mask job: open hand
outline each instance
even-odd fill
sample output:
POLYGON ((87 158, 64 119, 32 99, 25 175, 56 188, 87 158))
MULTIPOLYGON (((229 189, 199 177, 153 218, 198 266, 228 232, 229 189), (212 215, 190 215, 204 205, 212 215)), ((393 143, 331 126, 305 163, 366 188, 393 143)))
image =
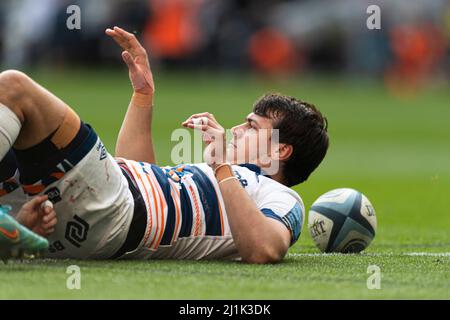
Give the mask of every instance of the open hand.
POLYGON ((129 75, 134 91, 141 94, 153 96, 155 89, 153 78, 146 50, 144 48, 139 42, 134 34, 128 32, 119 27, 115 27, 112 29, 106 29, 106 34, 114 39, 117 44, 124 50, 122 53, 122 58, 127 65, 129 70, 129 75))

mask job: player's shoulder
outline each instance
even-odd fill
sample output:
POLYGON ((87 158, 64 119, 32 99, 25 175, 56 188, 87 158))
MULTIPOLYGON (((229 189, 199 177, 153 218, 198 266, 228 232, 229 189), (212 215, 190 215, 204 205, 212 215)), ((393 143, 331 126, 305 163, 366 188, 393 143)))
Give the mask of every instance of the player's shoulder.
POLYGON ((305 220, 305 209, 303 201, 296 191, 264 175, 264 173, 257 166, 236 166, 236 170, 243 176, 249 175, 253 174, 258 180, 257 185, 254 187, 251 195, 257 207, 265 216, 279 221, 285 225, 290 230, 292 238, 291 244, 295 243, 300 236, 302 227, 305 220))

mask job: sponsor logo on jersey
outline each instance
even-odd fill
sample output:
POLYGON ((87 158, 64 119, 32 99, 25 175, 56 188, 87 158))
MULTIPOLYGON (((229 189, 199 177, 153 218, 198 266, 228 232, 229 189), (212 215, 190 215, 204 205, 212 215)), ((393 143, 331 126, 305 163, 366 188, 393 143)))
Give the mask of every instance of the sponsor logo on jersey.
POLYGON ((88 232, 90 227, 88 223, 77 215, 73 216, 73 220, 68 222, 66 226, 65 237, 71 244, 78 248, 82 247, 81 246, 81 243, 85 241, 87 238, 88 232))
POLYGON ((57 187, 53 187, 46 191, 45 194, 48 195, 48 199, 54 204, 55 204, 61 201, 62 200, 61 196, 61 192, 60 191, 57 187))
POLYGON ((107 158, 107 152, 105 147, 103 143, 100 140, 99 144, 98 144, 96 149, 100 152, 100 157, 99 159, 100 161, 103 160, 107 158))

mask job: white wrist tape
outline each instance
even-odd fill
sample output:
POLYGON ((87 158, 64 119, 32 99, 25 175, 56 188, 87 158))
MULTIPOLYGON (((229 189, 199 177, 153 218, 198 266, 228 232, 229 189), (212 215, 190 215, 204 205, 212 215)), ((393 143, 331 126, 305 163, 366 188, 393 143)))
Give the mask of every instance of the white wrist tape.
POLYGON ((194 126, 197 129, 201 129, 202 125, 208 125, 208 120, 210 120, 206 117, 199 117, 201 118, 196 118, 192 119, 194 126))
POLYGON ((53 203, 51 201, 47 200, 41 204, 41 208, 44 209, 46 207, 53 208, 53 203))

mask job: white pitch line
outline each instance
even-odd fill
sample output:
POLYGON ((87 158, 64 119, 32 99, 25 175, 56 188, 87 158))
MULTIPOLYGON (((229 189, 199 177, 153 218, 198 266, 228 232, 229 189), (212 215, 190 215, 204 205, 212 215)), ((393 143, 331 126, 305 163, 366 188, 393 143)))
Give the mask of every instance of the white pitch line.
POLYGON ((410 253, 404 253, 404 255, 413 256, 428 256, 445 257, 450 257, 450 252, 439 253, 435 253, 417 252, 412 252, 410 253))
MULTIPOLYGON (((450 257, 450 252, 433 253, 427 252, 404 252, 402 253, 367 253, 355 254, 351 254, 349 255, 370 256, 394 256, 398 255, 405 256, 421 256, 444 257, 450 257)), ((332 253, 291 253, 287 256, 294 257, 316 257, 341 256, 348 255, 350 254, 332 253)))

